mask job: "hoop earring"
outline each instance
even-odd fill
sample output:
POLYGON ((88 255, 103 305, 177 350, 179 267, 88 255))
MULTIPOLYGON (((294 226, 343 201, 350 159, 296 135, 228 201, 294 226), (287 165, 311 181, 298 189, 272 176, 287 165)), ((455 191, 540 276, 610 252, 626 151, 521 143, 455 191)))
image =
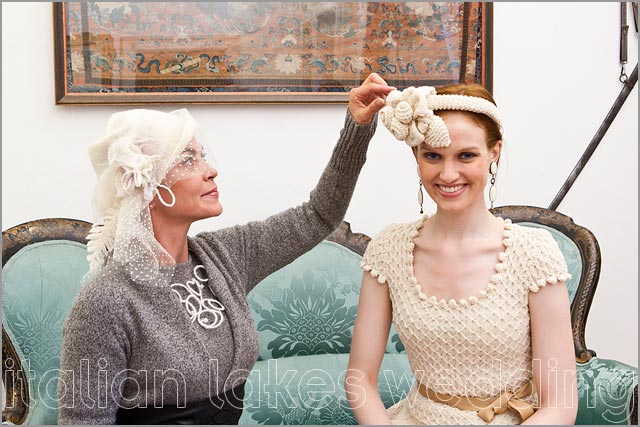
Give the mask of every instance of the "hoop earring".
POLYGON ((176 199, 175 195, 170 188, 164 185, 160 184, 159 184, 157 189, 156 190, 157 195, 159 200, 164 206, 168 207, 172 207, 175 205, 176 199), (172 199, 171 203, 167 203, 162 197, 158 189, 162 188, 169 192, 170 196, 171 195, 172 199))
POLYGON ((422 189, 423 185, 421 181, 422 180, 419 180, 418 199, 418 203, 420 207, 420 214, 423 214, 423 193, 422 189))
POLYGON ((490 209, 493 209, 495 201, 497 197, 497 189, 495 184, 496 182, 496 176, 498 168, 497 162, 494 159, 490 164, 489 172, 491 176, 489 192, 490 209))

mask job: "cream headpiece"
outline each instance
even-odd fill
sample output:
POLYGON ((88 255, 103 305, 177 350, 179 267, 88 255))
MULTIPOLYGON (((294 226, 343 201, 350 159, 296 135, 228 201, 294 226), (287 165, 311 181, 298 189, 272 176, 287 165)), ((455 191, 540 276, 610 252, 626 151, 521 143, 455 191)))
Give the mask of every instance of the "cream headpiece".
POLYGON ((380 119, 385 126, 398 140, 403 141, 409 146, 414 147, 424 142, 428 145, 436 148, 449 146, 451 142, 447 128, 443 120, 434 114, 434 110, 457 110, 468 111, 483 114, 491 118, 501 127, 501 121, 499 111, 495 105, 489 101, 482 98, 464 95, 450 94, 438 95, 434 87, 424 86, 418 88, 412 87, 407 88, 402 91, 394 90, 386 97, 386 106, 380 110, 380 119))
POLYGON ((103 138, 89 147, 89 156, 98 179, 93 198, 93 205, 97 217, 87 239, 87 249, 90 268, 86 278, 91 278, 101 271, 110 252, 111 259, 123 265, 134 281, 153 282, 157 279, 160 265, 172 265, 176 262, 155 238, 148 205, 158 193, 158 188, 163 186, 167 189, 186 174, 176 177, 169 171, 175 171, 184 151, 194 139, 198 139, 198 125, 185 108, 167 113, 143 108, 114 113, 109 119, 103 138))

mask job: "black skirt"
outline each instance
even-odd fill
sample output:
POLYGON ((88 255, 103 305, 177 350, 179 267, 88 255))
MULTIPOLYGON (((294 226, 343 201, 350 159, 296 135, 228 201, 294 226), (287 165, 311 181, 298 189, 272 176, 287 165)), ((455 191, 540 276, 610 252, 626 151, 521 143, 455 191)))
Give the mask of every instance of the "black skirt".
POLYGON ((158 425, 165 424, 188 425, 219 424, 237 425, 243 411, 244 383, 235 388, 201 401, 187 403, 185 407, 180 408, 174 405, 166 405, 160 408, 119 408, 116 414, 116 424, 151 424, 158 425))

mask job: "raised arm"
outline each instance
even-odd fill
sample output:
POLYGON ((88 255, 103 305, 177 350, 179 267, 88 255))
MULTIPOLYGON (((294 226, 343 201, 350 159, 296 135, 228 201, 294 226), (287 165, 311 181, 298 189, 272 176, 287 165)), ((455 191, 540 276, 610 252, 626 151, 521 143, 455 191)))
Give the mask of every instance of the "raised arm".
POLYGON ((340 138, 318 183, 307 202, 272 216, 263 221, 257 221, 212 233, 202 233, 198 236, 205 247, 207 238, 215 241, 225 247, 236 264, 236 269, 247 276, 242 278, 247 293, 262 279, 312 248, 320 242, 339 226, 346 212, 360 171, 365 162, 368 144, 376 129, 375 115, 384 104, 384 97, 395 88, 389 87, 377 74, 372 74, 358 87, 351 90, 349 97, 349 107, 340 138))
POLYGON ((347 373, 345 379, 345 388, 348 401, 359 424, 391 424, 380 396, 378 388, 378 377, 386 346, 392 319, 392 308, 387 284, 381 284, 368 272, 364 272, 359 300, 358 311, 355 324, 347 373))

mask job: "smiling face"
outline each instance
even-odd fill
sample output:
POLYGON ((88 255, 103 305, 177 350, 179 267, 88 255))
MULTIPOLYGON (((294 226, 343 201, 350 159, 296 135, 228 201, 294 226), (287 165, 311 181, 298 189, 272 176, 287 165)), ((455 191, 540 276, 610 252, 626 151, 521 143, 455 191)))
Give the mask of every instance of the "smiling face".
MULTIPOLYGON (((175 204, 170 207, 164 205, 157 200, 157 196, 153 203, 155 216, 162 215, 166 221, 191 223, 198 220, 218 216, 222 213, 223 209, 219 201, 218 187, 214 180, 218 174, 217 170, 207 162, 205 149, 194 140, 187 145, 177 161, 167 174, 163 184, 171 189, 175 199, 175 204)), ((160 187, 158 191, 166 202, 170 203, 174 199, 169 192, 160 187)))
POLYGON ((467 112, 451 111, 440 114, 448 129, 452 145, 442 148, 433 148, 423 143, 414 150, 420 175, 424 188, 437 205, 439 212, 458 213, 471 208, 486 209, 484 197, 484 191, 489 175, 490 162, 499 158, 502 142, 498 141, 492 149, 487 148, 487 136, 485 130, 479 126, 467 112))

